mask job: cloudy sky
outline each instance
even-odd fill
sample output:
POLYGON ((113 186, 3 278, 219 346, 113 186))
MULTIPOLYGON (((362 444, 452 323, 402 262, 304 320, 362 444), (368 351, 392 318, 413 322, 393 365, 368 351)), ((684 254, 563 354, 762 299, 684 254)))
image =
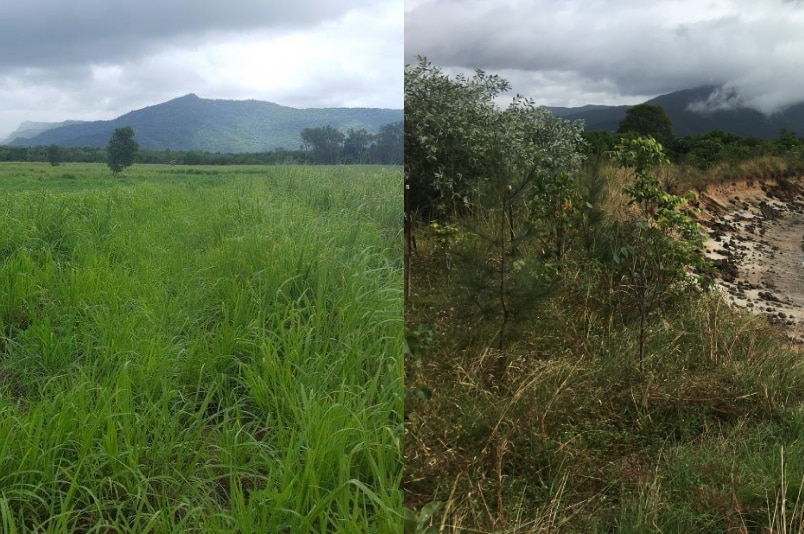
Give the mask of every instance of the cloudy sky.
POLYGON ((503 76, 513 84, 513 91, 534 99, 538 105, 577 106, 588 104, 636 104, 661 94, 708 85, 723 85, 727 89, 711 99, 709 106, 742 105, 770 113, 804 98, 804 0, 405 0, 405 64, 414 64, 420 54, 449 73, 472 73, 475 67, 503 76), (723 94, 738 96, 723 100, 723 94))
POLYGON ((293 107, 403 107, 403 0, 215 0, 1 0, 0 13, 0 141, 24 120, 46 121, 110 119, 134 109, 156 104, 192 92, 203 98, 266 100, 293 107))

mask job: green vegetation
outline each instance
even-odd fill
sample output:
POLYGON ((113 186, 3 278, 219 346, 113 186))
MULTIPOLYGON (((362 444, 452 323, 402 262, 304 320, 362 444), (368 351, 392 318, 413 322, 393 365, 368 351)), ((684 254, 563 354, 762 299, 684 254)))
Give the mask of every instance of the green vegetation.
POLYGON ((617 280, 623 280, 620 290, 630 297, 639 317, 638 359, 641 367, 644 357, 648 314, 656 312, 672 293, 679 293, 694 285, 708 286, 711 280, 708 276, 709 266, 703 254, 703 233, 686 207, 687 200, 664 191, 653 170, 668 163, 659 144, 652 138, 638 138, 617 146, 611 155, 620 168, 633 169, 634 178, 622 191, 629 197, 629 205, 636 208, 636 215, 616 224, 611 230, 612 260, 611 272, 617 280))
POLYGON ((128 532, 132 533, 219 532, 395 532, 402 521, 402 345, 401 169, 369 167, 228 167, 134 166, 123 181, 112 179, 103 165, 2 164, 0 188, 0 529, 4 533, 128 532))
POLYGON ((405 71, 405 160, 406 178, 410 186, 408 209, 428 216, 474 212, 485 200, 496 207, 500 201, 507 203, 529 188, 540 174, 555 172, 563 167, 576 165, 580 160, 579 149, 582 144, 582 123, 559 120, 527 99, 516 97, 505 111, 498 111, 493 100, 510 87, 507 81, 479 70, 470 78, 460 76, 452 80, 424 58, 420 58, 420 64, 405 71))
POLYGON ((116 175, 127 167, 131 166, 134 162, 139 146, 134 139, 134 130, 130 127, 115 128, 107 148, 107 163, 112 172, 116 175))
POLYGON ((655 104, 641 104, 627 108, 625 117, 620 123, 618 129, 618 133, 622 134, 632 132, 642 136, 652 136, 662 140, 663 142, 673 136, 673 131, 672 122, 661 105, 655 104))
MULTIPOLYGON (((199 151, 173 151, 169 150, 151 151, 139 149, 134 163, 184 165, 251 165, 296 164, 306 163, 309 158, 305 151, 279 149, 272 151, 256 153, 214 153, 199 151)), ((20 147, 0 146, 0 162, 51 162, 52 148, 54 144, 49 147, 20 147)), ((57 147, 59 162, 70 163, 107 163, 108 159, 107 147, 100 148, 82 147, 57 147)))
MULTIPOLYGON (((799 138, 791 131, 782 129, 776 139, 761 139, 752 136, 742 137, 718 130, 695 136, 676 136, 672 135, 656 136, 662 143, 669 160, 681 168, 681 175, 703 175, 712 168, 719 168, 723 171, 739 173, 741 165, 769 158, 777 160, 775 165, 780 165, 795 172, 804 171, 804 139, 799 138)), ((589 142, 585 152, 590 157, 599 157, 611 150, 620 142, 624 135, 600 131, 586 131, 583 137, 589 142)), ((630 138, 640 134, 637 129, 626 129, 625 137, 630 138)), ((658 127, 654 126, 648 130, 657 131, 658 127)))
POLYGON ((768 320, 732 310, 709 287, 709 272, 700 250, 702 235, 685 192, 694 186, 728 179, 730 172, 779 177, 797 164, 795 154, 746 160, 738 165, 694 169, 667 161, 662 145, 652 138, 628 136, 605 148, 575 141, 576 125, 539 113, 526 131, 515 115, 491 105, 494 91, 506 82, 484 76, 450 79, 424 60, 406 69, 406 137, 410 132, 414 150, 406 153, 405 177, 409 185, 409 297, 406 301, 405 515, 407 532, 593 533, 624 532, 804 532, 804 368, 800 354, 768 320), (440 105, 447 94, 453 106, 440 105), (535 137, 517 132, 540 131, 535 137))
POLYGON ((47 150, 47 154, 48 162, 53 166, 57 166, 61 161, 61 155, 60 148, 55 145, 50 145, 47 150))
MULTIPOLYGON (((372 134, 363 129, 348 129, 345 135, 330 126, 322 128, 307 128, 302 131, 302 138, 306 137, 305 143, 299 150, 288 150, 280 148, 271 151, 255 153, 214 153, 195 150, 137 150, 133 161, 137 163, 204 165, 247 165, 308 163, 317 164, 370 164, 401 165, 403 161, 403 122, 395 122, 382 126, 377 134, 372 134)), ((0 162, 48 162, 55 165, 61 162, 86 163, 108 162, 109 148, 75 147, 60 147, 54 144, 49 146, 23 147, 0 146, 0 162)))
POLYGON ((356 164, 380 163, 401 165, 404 159, 403 132, 403 125, 401 121, 382 126, 377 134, 372 134, 364 129, 349 129, 345 134, 330 126, 314 128, 305 128, 301 133, 305 155, 304 162, 319 164, 334 164, 339 163, 356 164))

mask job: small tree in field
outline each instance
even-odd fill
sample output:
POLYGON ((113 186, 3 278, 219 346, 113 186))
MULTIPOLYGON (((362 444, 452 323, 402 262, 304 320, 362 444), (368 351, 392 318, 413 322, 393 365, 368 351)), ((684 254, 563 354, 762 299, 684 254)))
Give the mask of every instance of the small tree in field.
POLYGON ((60 162, 61 154, 60 148, 56 144, 51 144, 48 148, 47 154, 49 163, 53 166, 58 166, 60 162))
POLYGON ((108 161, 108 165, 115 176, 125 168, 132 165, 138 151, 139 147, 137 143, 134 139, 134 129, 128 126, 115 129, 109 143, 107 151, 108 161))

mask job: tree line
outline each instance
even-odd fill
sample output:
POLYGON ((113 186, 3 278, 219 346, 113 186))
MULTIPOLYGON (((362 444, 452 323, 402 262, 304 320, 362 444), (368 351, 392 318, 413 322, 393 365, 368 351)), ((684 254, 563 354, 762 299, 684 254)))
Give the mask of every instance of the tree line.
MULTIPOLYGON (((215 153, 200 151, 165 150, 157 151, 140 149, 135 158, 135 163, 150 164, 222 165, 290 164, 304 164, 308 158, 302 150, 288 150, 280 148, 272 151, 256 153, 215 153)), ((9 162, 48 162, 56 164, 63 163, 107 163, 107 147, 60 147, 52 144, 51 146, 23 147, 0 146, 0 161, 9 162)))
POLYGON ((404 160, 404 144, 403 121, 383 125, 377 134, 372 134, 364 129, 349 129, 345 134, 331 126, 315 128, 305 128, 301 133, 305 162, 317 164, 369 164, 373 163, 396 164, 402 164, 404 160))
MULTIPOLYGON (((216 153, 194 150, 137 150, 132 163, 151 164, 219 165, 323 164, 372 164, 399 165, 403 163, 404 144, 402 121, 383 126, 376 135, 362 130, 349 130, 345 135, 330 126, 322 128, 306 129, 302 132, 303 144, 299 149, 278 148, 271 151, 252 153, 216 153), (332 145, 332 139, 340 139, 336 145, 332 145), (304 139, 305 131, 311 142, 304 139)), ((63 147, 51 145, 31 147, 0 146, 0 161, 6 162, 85 163, 108 163, 108 147, 63 147)))
POLYGON ((651 136, 660 141, 670 162, 705 170, 719 164, 735 164, 760 157, 771 156, 782 157, 786 159, 804 157, 804 139, 797 137, 793 131, 782 128, 776 139, 761 139, 751 135, 744 137, 720 130, 715 130, 695 136, 678 136, 674 134, 672 121, 660 104, 641 104, 628 108, 624 119, 620 122, 617 132, 597 131, 588 131, 583 134, 588 144, 586 153, 600 155, 612 150, 623 137, 651 136))

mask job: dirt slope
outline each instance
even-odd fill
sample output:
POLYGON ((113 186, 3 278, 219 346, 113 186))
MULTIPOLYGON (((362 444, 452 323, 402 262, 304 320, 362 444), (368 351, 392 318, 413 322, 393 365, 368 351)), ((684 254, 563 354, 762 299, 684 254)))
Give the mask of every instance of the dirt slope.
POLYGON ((804 256, 802 241, 804 237, 804 176, 774 180, 742 180, 709 186, 705 191, 699 194, 700 222, 710 235, 705 245, 707 257, 718 267, 718 285, 727 295, 727 299, 731 304, 766 316, 786 329, 793 340, 804 341, 804 256))

